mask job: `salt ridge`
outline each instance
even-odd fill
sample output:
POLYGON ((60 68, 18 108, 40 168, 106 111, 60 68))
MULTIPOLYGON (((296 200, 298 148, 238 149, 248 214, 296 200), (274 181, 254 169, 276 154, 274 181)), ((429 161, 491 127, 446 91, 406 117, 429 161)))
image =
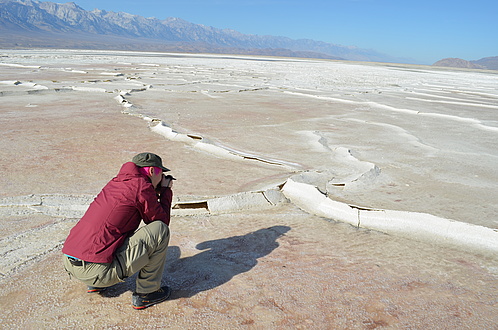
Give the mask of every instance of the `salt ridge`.
MULTIPOLYGON (((425 112, 409 109, 398 108, 391 106, 370 101, 366 102, 362 101, 355 101, 332 97, 295 92, 287 91, 283 91, 283 93, 302 96, 326 100, 348 104, 366 105, 373 108, 377 108, 386 110, 414 115, 424 116, 438 118, 444 118, 455 121, 468 123, 480 130, 485 130, 489 131, 498 132, 498 127, 490 126, 483 124, 480 120, 472 118, 461 117, 452 115, 433 113, 425 112)), ((494 106, 490 106, 482 105, 484 107, 498 108, 498 107, 494 106)))

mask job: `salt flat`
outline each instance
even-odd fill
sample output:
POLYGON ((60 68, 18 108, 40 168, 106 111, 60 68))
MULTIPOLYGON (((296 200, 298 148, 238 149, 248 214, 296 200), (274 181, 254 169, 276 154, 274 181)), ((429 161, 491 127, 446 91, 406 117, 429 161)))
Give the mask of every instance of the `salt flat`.
MULTIPOLYGON (((491 71, 458 71, 419 66, 370 64, 306 60, 189 55, 182 56, 147 53, 65 51, 54 55, 43 51, 5 52, 2 61, 3 108, 15 106, 21 96, 25 112, 38 105, 30 100, 36 92, 37 100, 55 97, 53 90, 72 91, 67 95, 91 112, 94 100, 105 99, 110 107, 117 93, 125 94, 122 99, 126 113, 159 119, 174 131, 191 135, 225 149, 280 164, 285 173, 306 172, 322 190, 332 198, 365 207, 420 212, 497 229, 498 172, 493 168, 498 158, 498 105, 497 74, 491 71)), ((262 176, 253 178, 258 184, 245 186, 242 190, 275 182, 262 176)))
MULTIPOLYGON (((351 210, 391 210, 421 213, 475 225, 492 230, 497 228, 497 159, 498 105, 497 75, 490 71, 460 71, 427 67, 290 59, 95 51, 2 50, 0 60, 0 140, 2 152, 0 253, 7 262, 1 263, 2 306, 19 311, 2 317, 5 324, 63 327, 78 319, 78 324, 130 327, 135 323, 133 316, 118 321, 128 309, 130 282, 118 289, 113 300, 81 296, 81 286, 60 271, 59 249, 67 231, 84 209, 86 204, 132 155, 146 150, 161 154, 176 178, 175 203, 171 253, 180 251, 183 257, 171 255, 165 280, 178 292, 172 305, 161 304, 155 309, 174 316, 173 328, 189 327, 210 316, 222 326, 290 327, 297 326, 360 328, 383 325, 423 327, 430 324, 468 326, 496 324, 496 258, 431 245, 324 221, 304 206, 297 190, 313 189, 331 201, 360 207, 351 210), (105 318, 96 324, 75 312, 88 305, 82 315, 92 315, 95 306, 101 312, 110 305, 105 318), (283 184, 293 188, 291 204, 273 196, 283 184), (223 262, 217 256, 231 251, 237 242, 242 255, 223 262), (47 300, 52 304, 36 311, 36 320, 23 317, 23 313, 47 300), (196 245, 218 238, 211 255, 196 245), (219 264, 224 271, 208 277, 209 264, 219 264), (251 250, 252 238, 261 236, 268 242, 251 250), (250 291, 252 299, 235 299, 250 291), (36 275, 41 271, 53 274, 43 278, 36 275), (434 294, 444 295, 433 306, 434 294), (57 301, 59 286, 66 287, 57 301), (14 296, 19 303, 9 304, 14 296)), ((166 324, 149 312, 146 325, 166 324)))
POLYGON ((497 158, 498 111, 497 77, 496 73, 470 72, 455 72, 416 67, 401 67, 315 61, 255 61, 190 59, 191 68, 159 67, 152 77, 141 73, 142 83, 149 83, 155 87, 141 93, 132 93, 127 99, 139 108, 138 112, 163 120, 175 129, 199 135, 226 147, 262 157, 293 163, 295 171, 307 170, 312 175, 319 175, 323 189, 329 196, 366 207, 423 212, 461 221, 497 228, 497 218, 498 173, 494 168, 497 158), (368 176, 361 176, 372 169, 368 176))

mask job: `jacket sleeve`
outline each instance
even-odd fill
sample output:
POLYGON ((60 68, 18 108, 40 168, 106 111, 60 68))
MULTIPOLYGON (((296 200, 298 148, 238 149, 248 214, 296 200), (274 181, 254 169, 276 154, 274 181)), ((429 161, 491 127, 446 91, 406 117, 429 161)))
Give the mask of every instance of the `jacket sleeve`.
POLYGON ((161 188, 160 196, 158 196, 152 186, 153 185, 148 185, 139 191, 138 201, 140 205, 139 206, 141 213, 143 221, 147 224, 151 222, 159 220, 164 222, 165 224, 169 225, 170 221, 171 206, 172 202, 173 193, 171 189, 166 187, 161 188))

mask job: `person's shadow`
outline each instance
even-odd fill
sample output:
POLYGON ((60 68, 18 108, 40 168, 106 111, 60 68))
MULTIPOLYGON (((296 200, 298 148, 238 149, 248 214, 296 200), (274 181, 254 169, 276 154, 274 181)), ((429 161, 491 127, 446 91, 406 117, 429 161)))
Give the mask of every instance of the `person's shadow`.
POLYGON ((280 245, 276 240, 291 229, 287 226, 273 226, 243 235, 203 242, 198 244, 195 248, 204 251, 190 257, 180 258, 181 252, 179 247, 173 246, 168 248, 167 262, 162 280, 174 290, 170 299, 191 297, 203 291, 209 290, 227 282, 236 275, 249 271, 258 263, 257 259, 269 254, 280 245))
MULTIPOLYGON (((163 276, 162 283, 172 288, 171 299, 191 297, 199 293, 219 286, 227 282, 235 276, 248 271, 258 263, 257 259, 269 254, 280 245, 276 240, 292 228, 285 226, 273 226, 268 228, 261 229, 244 235, 202 242, 196 245, 196 249, 204 251, 189 257, 181 258, 180 248, 176 246, 169 246, 167 254, 167 259, 163 276)), ((133 290, 136 275, 127 279, 125 283, 118 284, 106 292, 105 297, 115 297, 129 290, 133 290)))

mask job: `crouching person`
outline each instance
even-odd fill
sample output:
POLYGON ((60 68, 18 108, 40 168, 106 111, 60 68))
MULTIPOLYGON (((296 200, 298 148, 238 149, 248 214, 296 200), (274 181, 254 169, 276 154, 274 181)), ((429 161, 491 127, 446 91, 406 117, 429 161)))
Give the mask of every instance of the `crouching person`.
POLYGON ((169 170, 163 166, 161 158, 153 153, 142 153, 133 157, 132 161, 123 164, 117 176, 110 181, 95 198, 82 218, 71 230, 63 246, 63 263, 67 272, 88 286, 87 292, 100 292, 138 272, 135 291, 132 296, 132 304, 134 309, 142 309, 166 300, 170 296, 171 290, 168 286, 161 287, 161 283, 170 235, 169 230, 170 214, 172 199, 172 177, 162 174, 169 170), (146 225, 138 229, 142 219, 146 225))

